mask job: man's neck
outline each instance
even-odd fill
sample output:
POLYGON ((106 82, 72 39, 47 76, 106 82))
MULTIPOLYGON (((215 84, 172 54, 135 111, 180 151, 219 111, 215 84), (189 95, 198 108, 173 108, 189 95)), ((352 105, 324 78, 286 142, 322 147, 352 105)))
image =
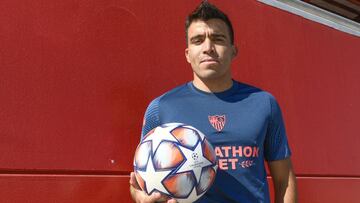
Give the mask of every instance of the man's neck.
POLYGON ((233 81, 230 76, 230 78, 219 80, 220 79, 208 80, 202 80, 196 77, 195 77, 193 81, 193 85, 197 88, 203 91, 208 92, 216 93, 225 91, 231 88, 233 84, 233 81))

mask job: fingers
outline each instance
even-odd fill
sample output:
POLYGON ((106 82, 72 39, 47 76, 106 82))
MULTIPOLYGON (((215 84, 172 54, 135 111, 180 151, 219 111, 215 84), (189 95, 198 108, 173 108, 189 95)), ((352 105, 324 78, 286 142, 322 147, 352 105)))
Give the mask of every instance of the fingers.
POLYGON ((161 198, 161 194, 157 192, 155 192, 150 195, 148 200, 150 201, 148 202, 155 202, 161 198))
POLYGON ((132 172, 130 174, 130 180, 129 181, 130 185, 131 185, 136 189, 141 190, 140 186, 138 184, 136 179, 135 174, 136 173, 132 172))
POLYGON ((148 201, 152 203, 155 202, 170 203, 176 203, 178 202, 174 199, 170 199, 169 197, 158 192, 155 192, 151 194, 147 200, 148 201))
POLYGON ((136 200, 136 202, 142 202, 151 203, 161 201, 161 202, 172 203, 176 203, 176 200, 172 199, 166 201, 167 197, 162 195, 158 192, 153 192, 150 196, 148 195, 143 191, 142 190, 137 182, 136 177, 134 172, 131 172, 130 174, 130 178, 129 182, 132 187, 137 190, 136 194, 134 197, 136 200))
POLYGON ((168 203, 176 203, 178 202, 174 199, 171 199, 166 202, 168 203))

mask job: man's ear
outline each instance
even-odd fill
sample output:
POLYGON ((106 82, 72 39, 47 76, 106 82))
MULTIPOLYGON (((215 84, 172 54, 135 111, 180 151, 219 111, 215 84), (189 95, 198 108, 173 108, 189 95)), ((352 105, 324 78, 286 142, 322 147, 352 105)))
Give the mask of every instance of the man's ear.
POLYGON ((235 58, 237 56, 238 52, 238 47, 236 45, 232 45, 233 53, 233 58, 235 58))
POLYGON ((189 54, 189 50, 187 47, 185 50, 185 56, 188 63, 190 63, 189 54))

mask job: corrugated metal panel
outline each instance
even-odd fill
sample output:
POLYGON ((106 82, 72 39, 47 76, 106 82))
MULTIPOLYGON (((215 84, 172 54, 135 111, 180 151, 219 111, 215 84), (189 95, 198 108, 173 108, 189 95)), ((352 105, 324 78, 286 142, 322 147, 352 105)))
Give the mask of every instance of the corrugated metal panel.
MULTIPOLYGON (((194 8, 198 2, 190 1, 174 1, 171 5, 164 1, 85 1, 78 0, 46 1, 27 1, 3 0, 0 7, 0 101, 0 174, 1 200, 45 202, 113 202, 128 202, 128 177, 121 176, 132 170, 132 156, 139 139, 143 113, 149 100, 169 89, 191 79, 191 70, 184 57, 185 44, 183 27, 185 15, 194 8), (96 194, 98 199, 90 199, 90 194, 96 194)), ((356 177, 360 176, 359 137, 357 131, 360 108, 359 62, 360 42, 358 38, 252 0, 232 1, 213 1, 227 12, 233 21, 240 52, 233 65, 235 79, 256 85, 272 92, 277 98, 282 107, 293 152, 294 167, 298 175, 314 177, 314 181, 299 183, 300 194, 312 194, 301 200, 330 200, 326 197, 314 195, 319 190, 313 186, 319 185, 324 193, 335 191, 336 181, 349 185, 348 193, 340 188, 340 193, 355 199, 352 190, 358 188, 356 177), (339 180, 328 182, 330 187, 315 176, 337 176, 339 180)))

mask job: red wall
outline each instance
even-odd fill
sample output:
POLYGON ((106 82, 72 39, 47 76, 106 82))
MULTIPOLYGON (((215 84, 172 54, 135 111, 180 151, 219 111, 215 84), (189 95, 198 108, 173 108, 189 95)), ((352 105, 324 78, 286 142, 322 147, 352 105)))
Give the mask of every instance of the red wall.
MULTIPOLYGON (((132 169, 132 156, 139 139, 143 113, 149 101, 165 91, 191 79, 191 70, 184 57, 184 21, 186 14, 196 7, 199 1, 165 1, 115 0, 49 0, 2 0, 0 4, 0 202, 130 202, 128 192, 128 174, 132 169)), ((356 192, 360 186, 360 161, 359 150, 360 138, 357 134, 358 121, 357 116, 360 112, 360 71, 359 67, 360 39, 355 37, 252 0, 233 1, 212 1, 228 13, 233 22, 240 53, 233 65, 234 75, 236 79, 259 86, 273 93, 282 107, 293 155, 294 166, 297 174, 301 202, 357 202, 356 192)))

